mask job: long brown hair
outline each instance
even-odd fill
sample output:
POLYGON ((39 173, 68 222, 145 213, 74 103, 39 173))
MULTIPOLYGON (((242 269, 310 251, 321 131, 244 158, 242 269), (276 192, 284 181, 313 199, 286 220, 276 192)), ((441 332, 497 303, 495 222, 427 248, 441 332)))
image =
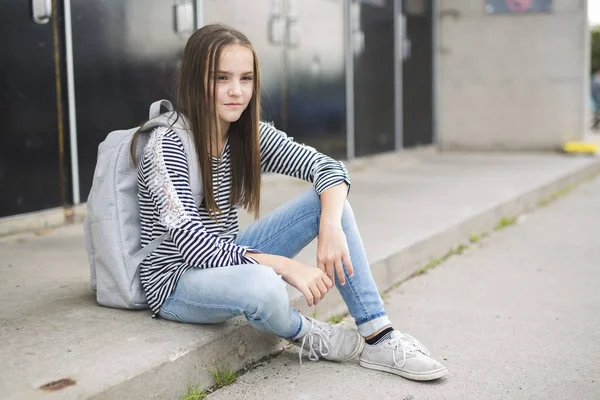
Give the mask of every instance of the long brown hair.
MULTIPOLYGON (((213 171, 210 151, 219 128, 216 104, 218 62, 224 49, 231 45, 241 45, 252 51, 254 63, 253 95, 247 107, 237 121, 231 123, 228 134, 228 141, 231 153, 232 183, 230 194, 230 204, 239 205, 258 218, 260 205, 261 177, 259 137, 260 103, 260 86, 259 63, 255 50, 246 36, 240 32, 228 26, 220 24, 209 24, 196 31, 187 41, 176 80, 177 97, 175 112, 186 117, 193 136, 202 177, 205 206, 211 218, 215 218, 221 211, 215 200, 212 181, 213 171), (210 73, 214 79, 208 79, 210 73), (208 87, 212 83, 213 88, 208 87)), ((136 137, 132 143, 132 155, 135 149, 136 137)))

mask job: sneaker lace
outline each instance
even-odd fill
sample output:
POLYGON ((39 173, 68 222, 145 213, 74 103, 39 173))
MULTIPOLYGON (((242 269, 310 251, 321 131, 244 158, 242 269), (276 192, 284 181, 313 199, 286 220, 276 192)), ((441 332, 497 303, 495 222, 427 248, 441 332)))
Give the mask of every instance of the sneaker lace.
POLYGON ((393 353, 393 360, 396 365, 400 368, 404 367, 406 363, 407 359, 407 355, 413 354, 415 351, 419 351, 429 357, 430 353, 426 347, 420 342, 409 334, 402 334, 401 336, 397 336, 391 339, 390 342, 394 350, 393 353), (401 363, 397 361, 401 354, 402 359, 401 363))
POLYGON ((302 354, 306 344, 308 341, 308 360, 315 361, 319 360, 319 356, 327 356, 331 349, 331 343, 330 339, 331 333, 331 329, 325 324, 321 325, 311 320, 312 324, 310 330, 304 337, 300 347, 299 356, 300 364, 302 364, 302 354))

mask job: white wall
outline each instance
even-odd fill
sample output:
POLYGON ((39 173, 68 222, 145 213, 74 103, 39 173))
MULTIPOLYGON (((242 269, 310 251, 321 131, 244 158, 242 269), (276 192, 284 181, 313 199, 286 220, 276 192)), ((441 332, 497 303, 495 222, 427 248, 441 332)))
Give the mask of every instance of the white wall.
POLYGON ((543 150, 556 149, 566 140, 583 138, 585 134, 589 87, 589 37, 586 0, 553 0, 553 13, 520 15, 488 14, 484 11, 484 0, 439 0, 437 20, 438 26, 438 67, 437 71, 438 143, 442 150, 543 150))

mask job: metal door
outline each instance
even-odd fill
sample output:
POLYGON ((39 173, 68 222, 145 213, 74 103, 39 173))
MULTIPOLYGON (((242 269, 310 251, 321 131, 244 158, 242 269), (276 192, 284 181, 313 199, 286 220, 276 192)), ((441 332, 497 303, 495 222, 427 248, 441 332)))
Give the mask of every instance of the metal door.
POLYGON ((341 158, 346 156, 346 104, 345 81, 345 39, 344 2, 340 0, 288 0, 286 10, 287 28, 286 45, 284 49, 286 91, 284 95, 284 129, 298 141, 314 147, 330 156, 341 158))
POLYGON ((165 98, 173 100, 173 81, 186 41, 195 28, 194 7, 192 0, 179 0, 175 2, 158 0, 96 1, 72 0, 72 16, 73 48, 77 129, 81 200, 85 201, 90 190, 98 145, 111 130, 134 127, 148 119, 148 107, 155 100, 165 98))
POLYGON ((395 56, 394 0, 351 0, 351 20, 354 61, 354 83, 355 147, 356 157, 376 153, 395 150, 395 91, 396 87, 395 56))
POLYGON ((54 35, 58 35, 57 20, 58 10, 52 11, 50 2, 32 0, 26 1, 0 0, 0 32, 2 36, 2 58, 0 68, 0 218, 59 206, 67 200, 61 196, 67 182, 60 177, 65 175, 59 147, 65 141, 59 141, 59 108, 57 104, 57 88, 63 85, 60 66, 55 64, 55 55, 60 58, 60 46, 55 47, 54 35))
POLYGON ((246 35, 251 42, 259 59, 261 79, 261 96, 262 120, 274 122, 279 129, 283 129, 282 118, 282 85, 284 73, 283 47, 285 32, 284 0, 203 0, 203 20, 204 24, 213 23, 222 23, 234 27, 246 35))
POLYGON ((404 0, 405 30, 406 38, 404 51, 403 74, 403 146, 408 148, 414 146, 431 144, 433 140, 433 107, 434 103, 433 92, 433 27, 432 0, 404 0))
POLYGON ((262 82, 262 119, 275 122, 276 126, 300 142, 305 143, 333 156, 345 156, 346 148, 345 119, 344 14, 343 0, 256 0, 251 2, 244 0, 204 0, 204 23, 219 22, 229 24, 248 36, 259 57, 262 82))

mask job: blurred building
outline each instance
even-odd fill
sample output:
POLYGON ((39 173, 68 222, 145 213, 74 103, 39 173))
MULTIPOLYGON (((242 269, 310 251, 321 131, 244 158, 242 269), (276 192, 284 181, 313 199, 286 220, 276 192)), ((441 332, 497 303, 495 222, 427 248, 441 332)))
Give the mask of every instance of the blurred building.
POLYGON ((436 145, 442 149, 507 150, 547 150, 583 135, 587 97, 588 30, 585 1, 559 0, 100 0, 34 0, 24 1, 0 0, 0 30, 3 34, 0 73, 0 219, 55 208, 67 210, 84 202, 90 189, 98 145, 111 130, 137 126, 147 118, 148 104, 159 98, 172 98, 172 80, 188 36, 201 24, 218 21, 232 25, 248 35, 259 55, 263 82, 263 117, 291 136, 334 157, 345 159, 424 145, 436 145))

